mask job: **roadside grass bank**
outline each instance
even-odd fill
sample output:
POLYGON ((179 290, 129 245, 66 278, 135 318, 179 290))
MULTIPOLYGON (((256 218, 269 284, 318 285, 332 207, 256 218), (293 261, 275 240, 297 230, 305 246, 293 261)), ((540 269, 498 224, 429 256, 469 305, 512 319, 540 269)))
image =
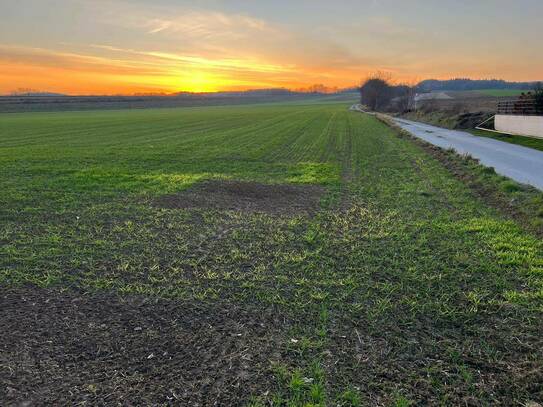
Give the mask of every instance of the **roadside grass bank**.
POLYGON ((461 155, 450 149, 446 150, 433 145, 412 135, 407 131, 396 125, 388 116, 380 114, 376 117, 395 130, 399 136, 410 139, 442 163, 454 176, 467 184, 474 194, 491 206, 500 210, 504 215, 517 220, 526 228, 538 236, 543 236, 543 193, 528 185, 523 185, 496 173, 493 169, 479 164, 478 160, 466 155, 461 155))
POLYGON ((475 129, 469 130, 469 132, 475 136, 492 138, 497 140, 519 145, 526 147, 531 148, 538 150, 543 151, 543 139, 537 139, 539 138, 521 136, 513 135, 501 134, 488 131, 475 129))
MULTIPOLYGON (((14 115, 3 116, 0 143, 0 163, 4 170, 0 178, 0 307, 4 310, 0 335, 0 398, 8 403, 93 404, 130 403, 134 404, 324 406, 440 404, 509 405, 543 401, 543 273, 543 247, 536 219, 525 219, 497 209, 443 164, 439 157, 370 116, 347 111, 347 106, 313 104, 189 109, 14 115)), ((506 197, 527 192, 505 190, 506 197)))
POLYGON ((437 126, 455 130, 468 130, 473 129, 479 124, 493 116, 492 112, 472 112, 468 113, 464 112, 444 111, 439 110, 431 111, 417 110, 400 116, 410 120, 417 121, 437 126))
POLYGON ((433 125, 450 129, 456 129, 458 122, 458 114, 454 114, 443 112, 438 111, 428 112, 423 112, 419 110, 419 111, 410 112, 402 115, 400 117, 410 120, 417 121, 433 125))

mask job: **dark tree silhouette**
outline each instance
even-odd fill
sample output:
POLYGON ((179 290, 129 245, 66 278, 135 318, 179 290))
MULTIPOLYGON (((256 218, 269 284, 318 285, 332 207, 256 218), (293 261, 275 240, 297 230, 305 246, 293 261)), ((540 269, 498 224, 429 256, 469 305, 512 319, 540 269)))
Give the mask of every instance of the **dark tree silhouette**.
POLYGON ((405 84, 393 85, 390 76, 385 73, 378 72, 367 79, 360 87, 360 100, 362 105, 373 111, 385 111, 404 112, 410 109, 414 95, 414 87, 405 84))
POLYGON ((361 104, 366 105, 369 109, 374 111, 385 108, 390 102, 393 96, 392 95, 391 87, 389 83, 389 77, 382 73, 378 72, 366 80, 362 85, 360 89, 361 104))

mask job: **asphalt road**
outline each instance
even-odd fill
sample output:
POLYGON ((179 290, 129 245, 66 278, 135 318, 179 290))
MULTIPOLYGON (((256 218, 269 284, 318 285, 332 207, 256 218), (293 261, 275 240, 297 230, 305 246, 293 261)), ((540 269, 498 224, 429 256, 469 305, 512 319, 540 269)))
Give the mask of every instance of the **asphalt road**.
POLYGON ((467 154, 479 160, 481 164, 494 168, 497 173, 508 177, 518 182, 531 185, 543 191, 543 151, 533 149, 484 137, 478 137, 466 132, 446 129, 408 120, 395 118, 395 122, 401 127, 415 136, 442 148, 452 148, 461 154, 467 154))

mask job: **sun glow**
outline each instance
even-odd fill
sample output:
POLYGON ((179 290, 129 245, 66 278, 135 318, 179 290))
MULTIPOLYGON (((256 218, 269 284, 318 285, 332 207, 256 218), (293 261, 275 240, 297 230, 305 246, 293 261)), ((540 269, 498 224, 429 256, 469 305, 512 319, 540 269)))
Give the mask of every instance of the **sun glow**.
MULTIPOLYGON (((186 74, 179 80, 179 84, 176 86, 184 91, 191 92, 214 92, 220 89, 221 80, 213 75, 200 71, 195 71, 190 73, 186 74)), ((174 77, 171 81, 175 84, 178 80, 174 77)))
POLYGON ((293 66, 276 64, 251 58, 213 58, 201 56, 122 49, 109 46, 93 46, 97 53, 77 53, 27 47, 7 47, 0 45, 0 93, 7 93, 18 88, 30 88, 70 94, 121 94, 146 93, 208 92, 278 87, 295 88, 301 84, 296 80, 300 73, 295 71, 293 66), (8 54, 16 54, 17 58, 2 60, 2 49, 8 54))

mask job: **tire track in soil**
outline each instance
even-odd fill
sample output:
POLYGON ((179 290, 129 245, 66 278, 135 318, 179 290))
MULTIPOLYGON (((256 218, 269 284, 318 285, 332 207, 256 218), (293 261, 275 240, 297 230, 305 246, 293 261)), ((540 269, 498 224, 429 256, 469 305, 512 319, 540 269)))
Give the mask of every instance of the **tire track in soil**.
POLYGON ((340 159, 341 163, 341 178, 340 201, 339 209, 343 210, 347 209, 351 201, 350 198, 350 187, 352 182, 355 177, 353 170, 352 154, 353 150, 352 128, 349 120, 347 124, 347 128, 344 134, 343 146, 340 159))
MULTIPOLYGON (((320 343, 320 347, 317 348, 313 354, 307 355, 299 361, 299 367, 306 366, 304 370, 310 376, 316 369, 322 369, 323 373, 322 381, 325 391, 325 401, 326 405, 332 405, 336 400, 339 395, 336 380, 334 380, 335 366, 338 360, 334 353, 338 349, 338 345, 334 341, 336 335, 331 335, 332 326, 330 316, 335 314, 335 310, 329 304, 323 303, 319 311, 315 311, 315 315, 311 320, 314 322, 306 327, 308 336, 316 343, 320 343), (313 366, 313 368, 306 367, 313 366)), ((353 134, 350 116, 348 116, 347 125, 342 131, 341 138, 336 141, 336 149, 341 165, 341 171, 340 198, 337 210, 340 212, 347 210, 351 205, 352 201, 351 196, 351 183, 360 175, 355 170, 353 164, 353 134)))

